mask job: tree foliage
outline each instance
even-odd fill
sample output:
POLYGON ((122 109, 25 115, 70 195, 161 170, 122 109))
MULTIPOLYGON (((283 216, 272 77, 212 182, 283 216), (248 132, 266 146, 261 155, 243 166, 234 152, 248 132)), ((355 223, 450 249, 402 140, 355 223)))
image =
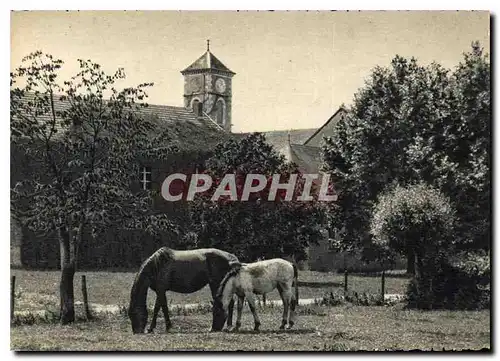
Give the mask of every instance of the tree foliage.
POLYGON ((74 321, 73 294, 73 276, 77 266, 78 248, 86 241, 84 234, 89 231, 96 238, 109 227, 134 229, 139 228, 154 233, 170 230, 174 227, 165 216, 154 212, 152 206, 152 194, 144 192, 133 192, 131 186, 136 182, 140 160, 148 157, 163 158, 172 150, 160 141, 169 135, 161 134, 152 139, 153 124, 141 115, 140 108, 145 107, 146 89, 153 84, 147 83, 121 90, 116 89, 116 83, 126 77, 123 69, 118 69, 113 75, 106 74, 99 65, 89 60, 79 60, 80 71, 68 81, 59 82, 58 72, 63 65, 63 61, 38 51, 23 58, 23 64, 11 74, 11 144, 15 147, 22 148, 25 159, 33 168, 32 175, 11 187, 13 210, 25 225, 39 233, 58 233, 61 248, 61 317, 63 322, 74 321))
POLYGON ((404 255, 410 247, 417 256, 435 252, 439 249, 443 250, 452 246, 454 242, 455 212, 450 203, 440 192, 424 184, 417 184, 405 188, 397 186, 392 190, 381 195, 373 211, 370 227, 370 232, 375 243, 391 249, 404 255))
POLYGON ((438 189, 450 199, 459 219, 457 237, 464 247, 489 248, 490 206, 490 67, 489 60, 477 43, 473 43, 472 52, 464 54, 464 59, 453 72, 435 63, 425 66, 419 64, 415 58, 408 59, 398 56, 393 59, 389 67, 375 67, 364 86, 357 92, 345 118, 337 124, 334 134, 325 140, 323 148, 325 170, 332 174, 339 193, 339 200, 331 213, 330 226, 342 235, 343 242, 339 248, 364 248, 370 241, 369 228, 371 213, 377 198, 386 187, 396 184, 404 186, 417 182, 425 182, 438 189))
POLYGON ((445 308, 450 309, 471 309, 487 307, 489 303, 490 265, 488 256, 482 253, 464 253, 458 249, 454 229, 456 222, 455 212, 448 199, 435 189, 422 183, 404 188, 398 186, 380 196, 374 211, 370 228, 376 243, 400 253, 407 254, 410 250, 415 256, 415 276, 410 283, 407 292, 408 307, 427 309, 445 308))
POLYGON ((321 228, 324 222, 325 208, 321 202, 304 202, 296 201, 296 197, 301 191, 304 184, 298 181, 293 196, 295 201, 284 201, 287 192, 278 192, 276 200, 268 201, 269 185, 273 174, 281 174, 281 183, 288 182, 292 173, 299 174, 295 165, 286 163, 285 159, 268 144, 262 134, 254 133, 241 140, 233 140, 220 144, 216 149, 212 158, 207 161, 207 173, 216 180, 211 189, 195 199, 191 207, 193 224, 193 230, 197 235, 196 246, 223 248, 234 253, 243 260, 254 261, 261 258, 285 257, 290 256, 298 260, 306 259, 306 248, 312 243, 317 243, 321 236, 321 228), (267 176, 267 186, 260 192, 251 195, 246 202, 228 200, 228 197, 222 197, 217 201, 212 201, 211 197, 225 174, 235 174, 238 197, 240 197, 246 174, 261 174, 267 176))

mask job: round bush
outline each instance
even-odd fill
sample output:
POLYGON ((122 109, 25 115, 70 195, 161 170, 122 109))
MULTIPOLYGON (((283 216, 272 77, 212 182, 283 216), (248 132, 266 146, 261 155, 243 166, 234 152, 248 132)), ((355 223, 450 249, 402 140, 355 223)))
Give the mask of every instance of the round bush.
POLYGON ((370 227, 374 243, 378 245, 387 247, 405 255, 409 248, 422 255, 433 249, 450 246, 453 242, 453 234, 455 219, 455 213, 448 199, 437 190, 425 184, 421 183, 404 188, 399 185, 380 196, 373 212, 370 227))

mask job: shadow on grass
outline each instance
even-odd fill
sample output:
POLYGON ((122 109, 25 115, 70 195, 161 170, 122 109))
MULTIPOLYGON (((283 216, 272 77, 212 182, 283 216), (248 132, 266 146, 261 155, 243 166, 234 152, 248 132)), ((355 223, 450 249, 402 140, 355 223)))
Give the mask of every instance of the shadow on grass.
POLYGON ((283 330, 275 329, 255 331, 250 329, 242 329, 244 330, 234 331, 225 332, 223 333, 238 334, 262 334, 266 335, 267 334, 310 334, 316 332, 316 330, 314 329, 297 329, 283 330))
MULTIPOLYGON (((209 330, 197 329, 191 329, 187 330, 179 330, 166 332, 163 330, 159 331, 155 330, 154 334, 166 334, 164 335, 173 334, 209 334, 213 335, 242 334, 261 334, 265 335, 270 334, 310 334, 316 332, 315 329, 298 329, 284 330, 274 329, 255 331, 252 329, 242 329, 238 331, 224 331, 210 332, 209 330)), ((145 337, 153 334, 139 334, 136 336, 145 337)))

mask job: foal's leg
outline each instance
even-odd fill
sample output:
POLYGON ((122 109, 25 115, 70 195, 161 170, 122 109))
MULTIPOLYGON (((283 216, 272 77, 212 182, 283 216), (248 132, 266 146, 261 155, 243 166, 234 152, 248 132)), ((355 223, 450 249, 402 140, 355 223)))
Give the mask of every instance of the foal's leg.
POLYGON ((161 295, 161 305, 165 320, 166 333, 167 332, 168 332, 172 326, 169 316, 168 304, 166 296, 166 292, 163 292, 161 295))
POLYGON ((295 322, 296 313, 295 310, 297 305, 297 301, 295 298, 295 296, 292 296, 290 303, 290 313, 288 325, 288 329, 292 328, 295 322))
POLYGON ((254 330, 257 331, 258 331, 261 324, 260 320, 256 312, 255 300, 253 292, 249 292, 245 294, 246 298, 247 298, 250 309, 254 318, 254 330))
POLYGON ((280 330, 284 330, 287 323, 289 307, 289 298, 287 292, 283 289, 282 285, 278 284, 278 289, 283 305, 283 310, 282 321, 280 326, 280 330))
POLYGON ((148 330, 148 333, 152 333, 156 327, 158 313, 160 309, 160 300, 159 293, 157 293, 157 296, 155 302, 153 315, 152 320, 150 326, 148 330))
POLYGON ((233 314, 234 306, 234 298, 232 297, 230 302, 228 306, 228 313, 227 324, 227 328, 230 328, 232 325, 233 314))
POLYGON ((289 329, 294 326, 296 314, 295 310, 297 305, 298 305, 298 301, 294 292, 292 289, 293 288, 293 284, 292 282, 292 286, 289 287, 290 291, 290 312, 288 326, 287 328, 289 329))
POLYGON ((244 296, 242 297, 238 296, 237 311, 237 318, 236 325, 234 329, 235 331, 239 330, 239 329, 241 326, 242 308, 243 310, 244 301, 245 297, 244 296))

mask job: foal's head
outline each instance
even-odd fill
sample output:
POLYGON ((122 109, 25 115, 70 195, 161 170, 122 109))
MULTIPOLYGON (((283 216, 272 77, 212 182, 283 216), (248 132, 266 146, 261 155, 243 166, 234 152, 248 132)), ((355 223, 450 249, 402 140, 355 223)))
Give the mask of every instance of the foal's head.
POLYGON ((228 316, 228 306, 233 296, 234 290, 233 282, 231 282, 238 273, 240 268, 234 268, 228 272, 224 278, 221 282, 217 292, 214 298, 213 305, 213 321, 212 328, 214 331, 218 331, 222 330, 228 316))

